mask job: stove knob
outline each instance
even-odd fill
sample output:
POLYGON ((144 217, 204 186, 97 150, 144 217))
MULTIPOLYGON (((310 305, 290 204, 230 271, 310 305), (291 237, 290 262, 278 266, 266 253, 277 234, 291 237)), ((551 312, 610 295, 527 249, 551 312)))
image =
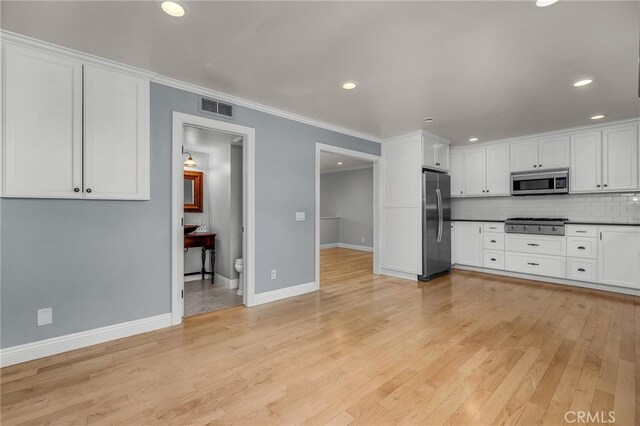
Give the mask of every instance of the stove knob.
POLYGON ((552 231, 557 231, 557 227, 555 226, 553 226, 552 229, 552 231))
POLYGON ((515 225, 511 225, 511 229, 514 230, 516 229, 515 225))
POLYGON ((542 226, 538 226, 538 230, 541 231, 542 231, 542 226))
POLYGON ((528 229, 528 226, 526 225, 524 225, 523 229, 526 230, 528 229))

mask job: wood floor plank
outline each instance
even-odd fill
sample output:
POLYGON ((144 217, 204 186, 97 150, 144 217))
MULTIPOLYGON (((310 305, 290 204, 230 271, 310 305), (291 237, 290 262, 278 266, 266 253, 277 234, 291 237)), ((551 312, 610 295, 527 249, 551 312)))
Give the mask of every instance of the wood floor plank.
POLYGON ((147 424, 356 425, 426 424, 430 425, 563 424, 566 411, 614 411, 618 424, 640 424, 640 341, 640 298, 459 270, 425 283, 373 275, 371 253, 342 249, 328 249, 321 252, 321 291, 248 309, 240 307, 187 319, 182 325, 5 368, 0 371, 0 422, 4 425, 31 424, 110 424, 133 425, 147 424))

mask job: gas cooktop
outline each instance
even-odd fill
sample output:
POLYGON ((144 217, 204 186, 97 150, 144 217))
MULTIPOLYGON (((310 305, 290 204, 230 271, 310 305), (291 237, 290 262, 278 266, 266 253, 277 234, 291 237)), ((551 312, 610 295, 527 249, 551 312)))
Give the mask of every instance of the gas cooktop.
POLYGON ((564 224, 569 220, 565 218, 510 218, 505 221, 505 232, 509 233, 532 234, 565 236, 565 231, 564 224))

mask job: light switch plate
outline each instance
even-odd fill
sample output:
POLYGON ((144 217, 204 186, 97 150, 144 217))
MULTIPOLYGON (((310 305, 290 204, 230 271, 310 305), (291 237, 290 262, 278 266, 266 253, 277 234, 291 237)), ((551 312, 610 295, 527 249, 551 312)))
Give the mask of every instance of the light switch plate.
POLYGON ((47 325, 52 323, 52 309, 50 306, 49 308, 45 308, 37 310, 37 325, 40 326, 47 325))
POLYGON ((298 221, 304 221, 306 220, 305 215, 306 217, 305 212, 296 212, 295 216, 295 220, 298 221))

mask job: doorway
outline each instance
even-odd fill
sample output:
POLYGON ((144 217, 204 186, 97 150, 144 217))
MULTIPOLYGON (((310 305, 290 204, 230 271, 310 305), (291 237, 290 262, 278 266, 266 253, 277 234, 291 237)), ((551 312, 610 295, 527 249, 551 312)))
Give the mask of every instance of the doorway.
POLYGON ((242 246, 242 179, 243 173, 242 156, 244 136, 189 125, 185 125, 183 141, 184 151, 184 234, 184 318, 242 304, 243 285, 240 275, 243 271, 242 246))
POLYGON ((349 274, 358 273, 378 273, 378 233, 379 165, 380 157, 329 145, 316 143, 316 281, 321 287, 323 282, 340 279, 347 270, 349 274))
POLYGON ((172 304, 172 321, 174 325, 182 322, 183 317, 208 311, 238 303, 250 306, 254 305, 255 179, 255 129, 203 117, 174 112, 173 117, 172 170, 172 304), (202 200, 197 196, 192 183, 187 182, 185 172, 201 173, 200 178, 203 183, 200 193, 202 200), (242 259, 242 275, 235 273, 235 260, 242 259), (198 200, 202 206, 194 210, 185 210, 187 203, 191 208, 198 200), (217 185, 228 188, 226 193, 215 192, 217 185), (228 218, 221 219, 226 210, 228 218), (236 165, 235 170, 231 167, 232 161, 236 165), (189 297, 188 306, 184 303, 189 297), (192 225, 190 230, 186 225, 192 225))

